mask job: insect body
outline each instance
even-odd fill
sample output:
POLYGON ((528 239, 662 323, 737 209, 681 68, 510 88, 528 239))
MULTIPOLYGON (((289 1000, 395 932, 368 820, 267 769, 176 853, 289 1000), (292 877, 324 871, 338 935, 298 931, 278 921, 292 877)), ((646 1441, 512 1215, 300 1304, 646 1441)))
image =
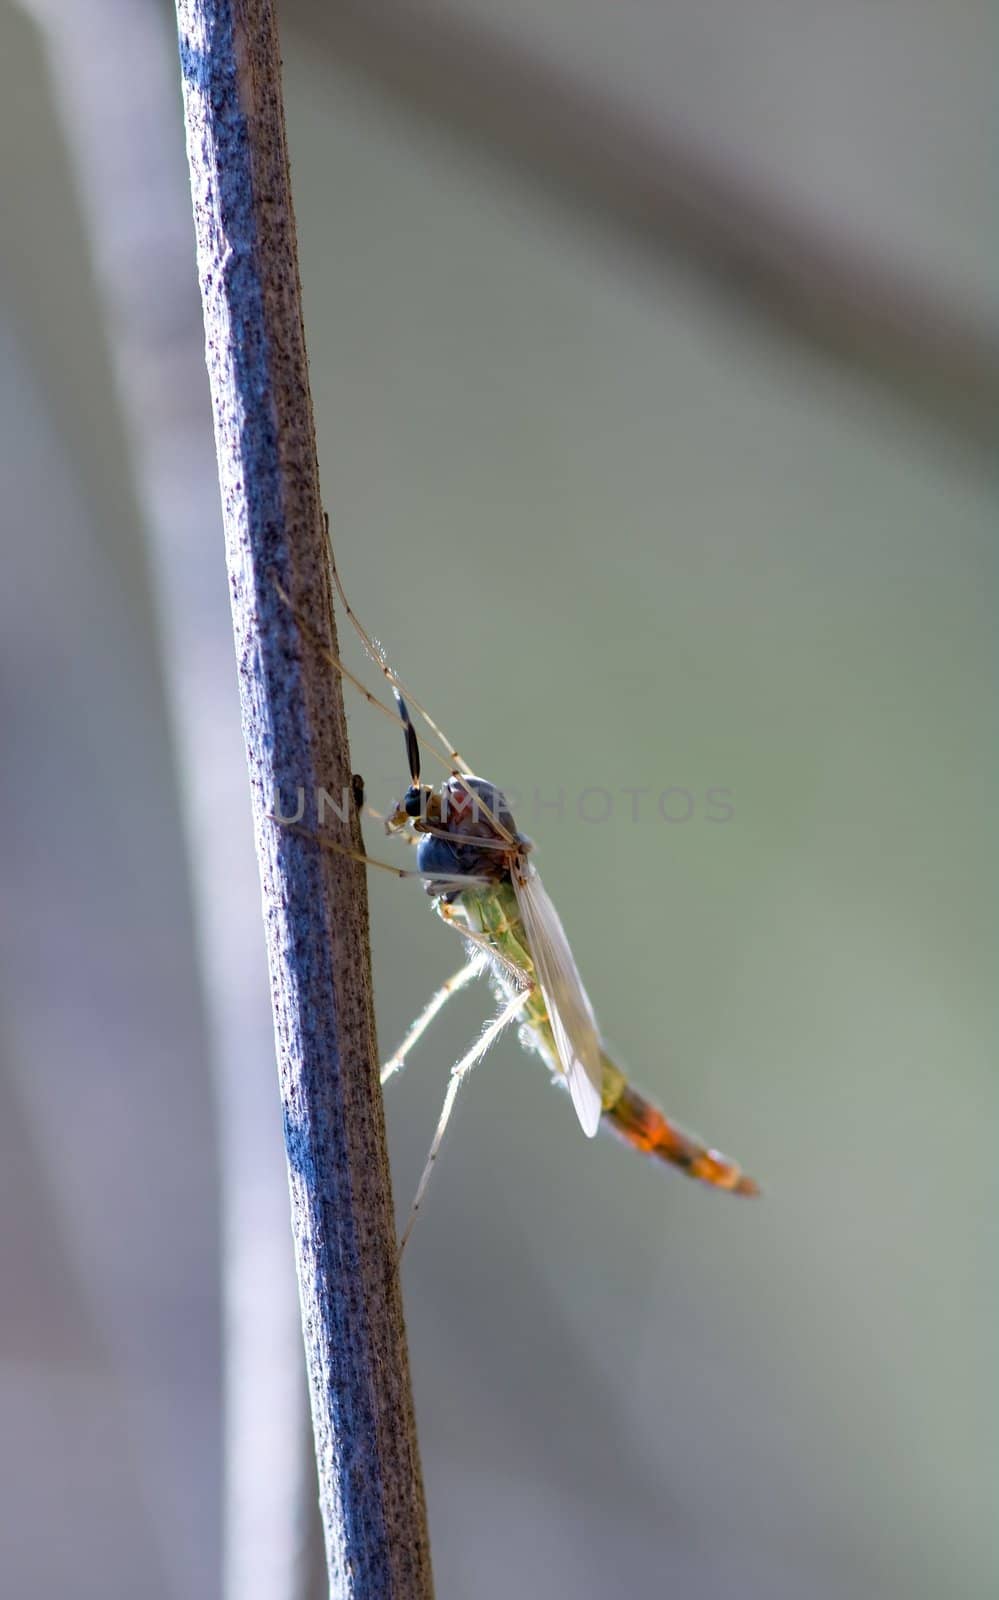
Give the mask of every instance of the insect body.
POLYGON ((507 1024, 518 1021, 522 1043, 540 1055, 556 1079, 567 1088, 584 1134, 593 1138, 602 1123, 635 1150, 655 1156, 715 1188, 744 1195, 757 1195, 758 1187, 737 1164, 678 1127, 634 1088, 606 1050, 559 917, 532 860, 533 843, 519 832, 500 789, 472 773, 426 710, 407 693, 350 607, 334 563, 333 577, 346 612, 370 655, 392 687, 396 711, 374 696, 340 661, 316 641, 333 668, 403 730, 411 785, 385 823, 388 832, 416 843, 416 871, 397 868, 324 838, 321 843, 402 878, 421 878, 440 918, 466 941, 470 959, 431 999, 381 1073, 382 1084, 402 1068, 410 1051, 451 995, 488 968, 503 1003, 498 1015, 452 1071, 443 1108, 402 1242, 408 1238, 447 1126, 459 1084, 507 1024), (421 784, 421 748, 406 701, 412 704, 449 755, 447 761, 433 746, 430 753, 448 769, 447 779, 437 787, 421 784))
POLYGON ((712 1186, 742 1194, 757 1194, 757 1185, 733 1162, 680 1129, 633 1088, 603 1047, 592 1007, 581 980, 559 917, 530 858, 531 841, 519 833, 501 792, 487 780, 455 771, 438 789, 420 786, 416 739, 404 700, 396 693, 411 758, 413 785, 386 824, 392 833, 411 828, 418 834, 417 867, 441 917, 468 937, 473 949, 489 959, 497 985, 512 1004, 521 995, 520 1033, 523 1044, 540 1054, 556 1078, 565 1082, 584 1133, 594 1136, 602 1121, 623 1140, 644 1153, 653 1154, 712 1186))

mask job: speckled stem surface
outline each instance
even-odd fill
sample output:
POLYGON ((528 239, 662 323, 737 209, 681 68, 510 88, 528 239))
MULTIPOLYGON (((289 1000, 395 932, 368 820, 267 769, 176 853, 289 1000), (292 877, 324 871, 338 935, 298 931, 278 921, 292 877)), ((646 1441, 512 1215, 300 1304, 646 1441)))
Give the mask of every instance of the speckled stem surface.
MULTIPOLYGON (((340 684, 315 645, 336 649, 304 338, 281 94, 279 49, 272 0, 177 0, 185 114, 238 670, 270 972, 294 1237, 332 1595, 362 1600, 425 1600, 433 1589, 396 1258, 396 1245, 373 1020, 364 868, 269 819, 276 791, 292 809, 299 787, 310 800, 304 822, 314 822, 313 795, 322 787, 337 801, 350 787, 350 766, 340 684), (296 612, 308 620, 308 636, 298 628, 296 612)), ((359 844, 357 817, 348 808, 341 841, 359 844)))

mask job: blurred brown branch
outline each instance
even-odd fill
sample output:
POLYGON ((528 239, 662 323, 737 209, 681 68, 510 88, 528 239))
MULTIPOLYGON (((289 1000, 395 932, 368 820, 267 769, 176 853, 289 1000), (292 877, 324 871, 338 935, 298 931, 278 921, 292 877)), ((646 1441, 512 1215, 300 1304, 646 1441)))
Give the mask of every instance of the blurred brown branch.
POLYGON ((690 143, 529 51, 451 12, 408 5, 401 0, 370 4, 286 0, 287 20, 337 59, 487 157, 516 171, 561 205, 622 236, 654 263, 683 264, 723 301, 754 317, 771 335, 800 344, 965 448, 993 455, 999 430, 999 329, 920 283, 899 262, 889 263, 815 225, 690 143))

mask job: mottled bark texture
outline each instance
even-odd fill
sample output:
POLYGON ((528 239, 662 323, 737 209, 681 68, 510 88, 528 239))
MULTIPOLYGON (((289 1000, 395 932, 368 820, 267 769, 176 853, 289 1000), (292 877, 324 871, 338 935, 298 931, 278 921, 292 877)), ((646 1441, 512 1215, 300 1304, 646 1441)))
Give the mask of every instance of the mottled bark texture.
MULTIPOLYGON (((240 691, 261 882, 291 1194, 292 1218, 332 1594, 369 1600, 408 1600, 431 1595, 430 1564, 395 1252, 395 1237, 372 1011, 364 868, 271 821, 274 794, 350 791, 350 767, 340 684, 316 648, 317 639, 335 649, 328 559, 322 523, 280 85, 280 59, 272 0, 177 0, 187 135, 240 691)), ((343 842, 359 842, 357 818, 350 812, 340 831, 343 842)))

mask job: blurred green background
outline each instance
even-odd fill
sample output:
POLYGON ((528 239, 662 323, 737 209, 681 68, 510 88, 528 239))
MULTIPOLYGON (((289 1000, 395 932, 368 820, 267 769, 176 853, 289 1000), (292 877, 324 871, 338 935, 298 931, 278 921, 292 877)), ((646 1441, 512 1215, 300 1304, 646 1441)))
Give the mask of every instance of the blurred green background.
MULTIPOLYGON (((796 325, 642 235, 489 152, 391 74, 302 0, 284 15, 285 90, 324 493, 351 602, 475 768, 528 796, 566 794, 564 815, 521 808, 606 1034, 641 1087, 759 1177, 760 1203, 732 1203, 580 1130, 538 1065, 505 1039, 468 1083, 403 1269, 439 1594, 443 1596, 698 1594, 766 1600, 983 1600, 995 1591, 995 1241, 991 779, 995 462, 979 434, 935 405, 932 368, 823 356, 796 325), (664 823, 653 798, 670 786, 694 797, 690 820, 664 823), (576 803, 587 788, 612 792, 612 816, 587 824, 576 803), (730 791, 732 819, 707 819, 710 788, 730 791)), ((21 1596, 316 1595, 284 1179, 241 751, 169 9, 40 1, 0 7, 0 148, 5 198, 0 283, 0 469, 8 537, 3 602, 3 1283, 0 1378, 4 1592, 21 1596), (259 1388, 254 1420, 235 1370, 259 1388)), ((732 181, 983 330, 996 318, 981 8, 709 6, 491 7, 483 2, 435 11, 432 26, 492 25, 683 152, 704 150, 732 181)), ((371 880, 379 1037, 385 1054, 461 955, 419 887, 371 880)), ((488 1012, 481 984, 453 1003, 387 1096, 397 1210, 409 1207, 451 1066, 488 1012)), ((405 785, 401 740, 356 697, 348 700, 354 764, 381 808, 405 785)), ((373 853, 395 850, 367 823, 373 853)))

